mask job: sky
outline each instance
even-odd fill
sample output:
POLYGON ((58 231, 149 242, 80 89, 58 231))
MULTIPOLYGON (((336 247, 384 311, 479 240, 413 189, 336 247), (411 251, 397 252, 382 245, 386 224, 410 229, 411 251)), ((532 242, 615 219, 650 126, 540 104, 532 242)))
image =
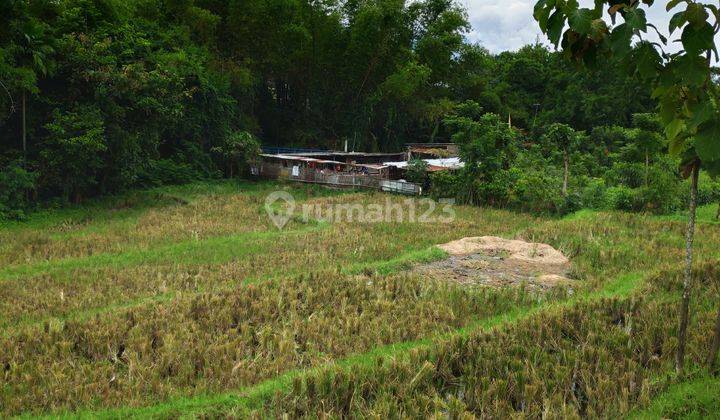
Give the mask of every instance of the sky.
MULTIPOLYGON (((543 43, 548 44, 547 38, 542 35, 532 15, 536 0, 459 0, 459 3, 466 7, 472 28, 468 36, 469 41, 477 42, 493 53, 498 53, 502 51, 516 50, 523 46, 538 40, 543 43)), ((666 1, 658 0, 648 11, 648 21, 655 24, 667 36, 667 31, 669 19, 674 12, 681 10, 680 7, 668 14, 665 10, 666 1)), ((592 7, 593 0, 580 0, 581 7, 592 7)), ((672 39, 679 38, 680 34, 677 30, 672 39)), ((668 51, 672 51, 674 47, 670 46, 668 51)), ((653 40, 658 40, 655 35, 653 40)))

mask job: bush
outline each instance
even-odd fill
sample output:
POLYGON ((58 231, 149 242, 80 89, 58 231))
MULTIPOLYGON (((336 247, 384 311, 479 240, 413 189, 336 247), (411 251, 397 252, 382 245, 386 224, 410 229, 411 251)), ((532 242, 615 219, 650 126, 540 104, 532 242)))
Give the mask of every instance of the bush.
POLYGON ((406 172, 406 180, 420 185, 423 185, 427 177, 427 168, 428 164, 424 161, 420 159, 412 159, 408 164, 406 172))
POLYGON ((24 212, 27 208, 28 203, 27 198, 27 192, 35 187, 35 182, 37 178, 37 174, 26 170, 17 162, 12 162, 0 171, 0 219, 12 219, 16 220, 25 218, 24 212))
POLYGON ((184 162, 180 162, 170 159, 162 159, 151 161, 150 165, 146 170, 142 172, 139 178, 139 185, 143 187, 150 187, 162 185, 185 184, 200 179, 205 178, 204 174, 190 164, 184 162))
POLYGON ((601 178, 591 178, 582 190, 580 194, 580 200, 583 207, 594 209, 603 209, 606 205, 606 186, 605 181, 601 178))
POLYGON ((635 209, 637 192, 633 189, 622 185, 608 188, 606 191, 605 198, 606 208, 616 210, 632 211, 635 209))
POLYGON ((509 205, 523 210, 538 212, 547 212, 551 213, 560 212, 565 206, 565 199, 561 194, 562 176, 558 170, 552 166, 547 166, 539 170, 528 167, 523 168, 519 167, 512 167, 509 172, 513 175, 515 179, 513 184, 510 188, 509 197, 509 205))
MULTIPOLYGON (((720 182, 713 180, 710 176, 705 173, 701 173, 698 184, 698 205, 704 205, 718 203, 720 200, 720 182)), ((689 197, 689 190, 690 186, 689 182, 686 181, 684 191, 685 197, 689 197)))
POLYGON ((434 198, 442 198, 457 197, 461 188, 461 180, 457 171, 441 171, 430 174, 431 185, 430 190, 430 195, 434 198))

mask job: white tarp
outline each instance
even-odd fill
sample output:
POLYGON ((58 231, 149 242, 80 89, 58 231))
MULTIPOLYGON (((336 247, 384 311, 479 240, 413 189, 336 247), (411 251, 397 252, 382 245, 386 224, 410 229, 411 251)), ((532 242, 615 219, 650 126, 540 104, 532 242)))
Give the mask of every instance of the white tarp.
MULTIPOLYGON (((429 159, 423 159, 428 165, 432 166, 448 168, 455 169, 464 167, 464 162, 461 161, 459 157, 453 157, 451 158, 429 159)), ((401 161, 397 162, 387 162, 383 165, 391 166, 399 168, 404 168, 408 166, 409 161, 401 161)))

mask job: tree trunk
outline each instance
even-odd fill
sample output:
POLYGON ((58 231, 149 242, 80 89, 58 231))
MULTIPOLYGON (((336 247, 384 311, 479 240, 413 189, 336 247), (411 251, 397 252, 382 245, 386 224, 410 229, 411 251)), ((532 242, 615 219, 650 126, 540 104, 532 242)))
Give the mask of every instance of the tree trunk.
POLYGON ((689 309, 691 292, 692 278, 693 246, 697 201, 697 197, 699 170, 699 163, 694 163, 692 170, 691 193, 688 223, 686 233, 686 251, 682 301, 678 337, 678 349, 677 349, 675 365, 678 376, 682 376, 684 371, 685 345, 686 347, 687 330, 689 319, 689 309))
POLYGON ((564 172, 563 183, 562 192, 563 196, 567 196, 568 187, 569 169, 569 159, 568 152, 564 150, 564 172))
POLYGON ((720 349, 720 309, 719 307, 714 330, 714 335, 710 350, 706 364, 711 372, 714 370, 717 359, 718 352, 720 349))
POLYGON ((26 121, 26 93, 23 89, 22 102, 22 149, 25 158, 27 154, 27 144, 26 121))

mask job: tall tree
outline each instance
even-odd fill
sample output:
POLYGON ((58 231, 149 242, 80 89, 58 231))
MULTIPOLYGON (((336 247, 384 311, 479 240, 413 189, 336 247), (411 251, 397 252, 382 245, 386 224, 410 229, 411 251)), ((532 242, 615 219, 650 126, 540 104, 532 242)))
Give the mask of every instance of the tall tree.
POLYGON ((547 142, 559 149, 562 153, 564 170, 563 175, 562 195, 567 197, 568 191, 569 174, 570 160, 570 153, 576 146, 579 138, 577 133, 570 126, 560 123, 555 123, 550 126, 545 136, 547 142))
POLYGON ((718 55, 714 39, 720 28, 720 12, 716 5, 692 0, 669 0, 666 8, 668 12, 682 5, 682 9, 669 18, 668 34, 672 35, 677 30, 681 30, 679 42, 682 47, 679 52, 671 53, 664 51, 667 39, 654 24, 648 22, 645 7, 653 4, 653 0, 631 0, 624 2, 613 0, 597 0, 593 8, 581 8, 576 0, 538 0, 535 7, 534 15, 542 30, 555 45, 561 45, 565 54, 570 58, 589 67, 596 67, 605 57, 612 56, 626 60, 635 75, 651 83, 653 97, 659 101, 660 115, 669 143, 669 153, 680 158, 682 174, 691 179, 688 225, 686 232, 686 252, 682 300, 678 332, 678 347, 676 357, 676 372, 683 375, 692 281, 693 246, 697 201, 697 184, 701 166, 713 174, 720 172, 720 115, 717 110, 718 90, 711 78, 711 54, 718 55), (657 34, 661 43, 645 41, 650 33, 657 34), (613 25, 608 25, 602 17, 607 13, 613 25), (632 46, 633 39, 639 40, 636 46, 632 46), (623 20, 617 25, 618 18, 623 20))

